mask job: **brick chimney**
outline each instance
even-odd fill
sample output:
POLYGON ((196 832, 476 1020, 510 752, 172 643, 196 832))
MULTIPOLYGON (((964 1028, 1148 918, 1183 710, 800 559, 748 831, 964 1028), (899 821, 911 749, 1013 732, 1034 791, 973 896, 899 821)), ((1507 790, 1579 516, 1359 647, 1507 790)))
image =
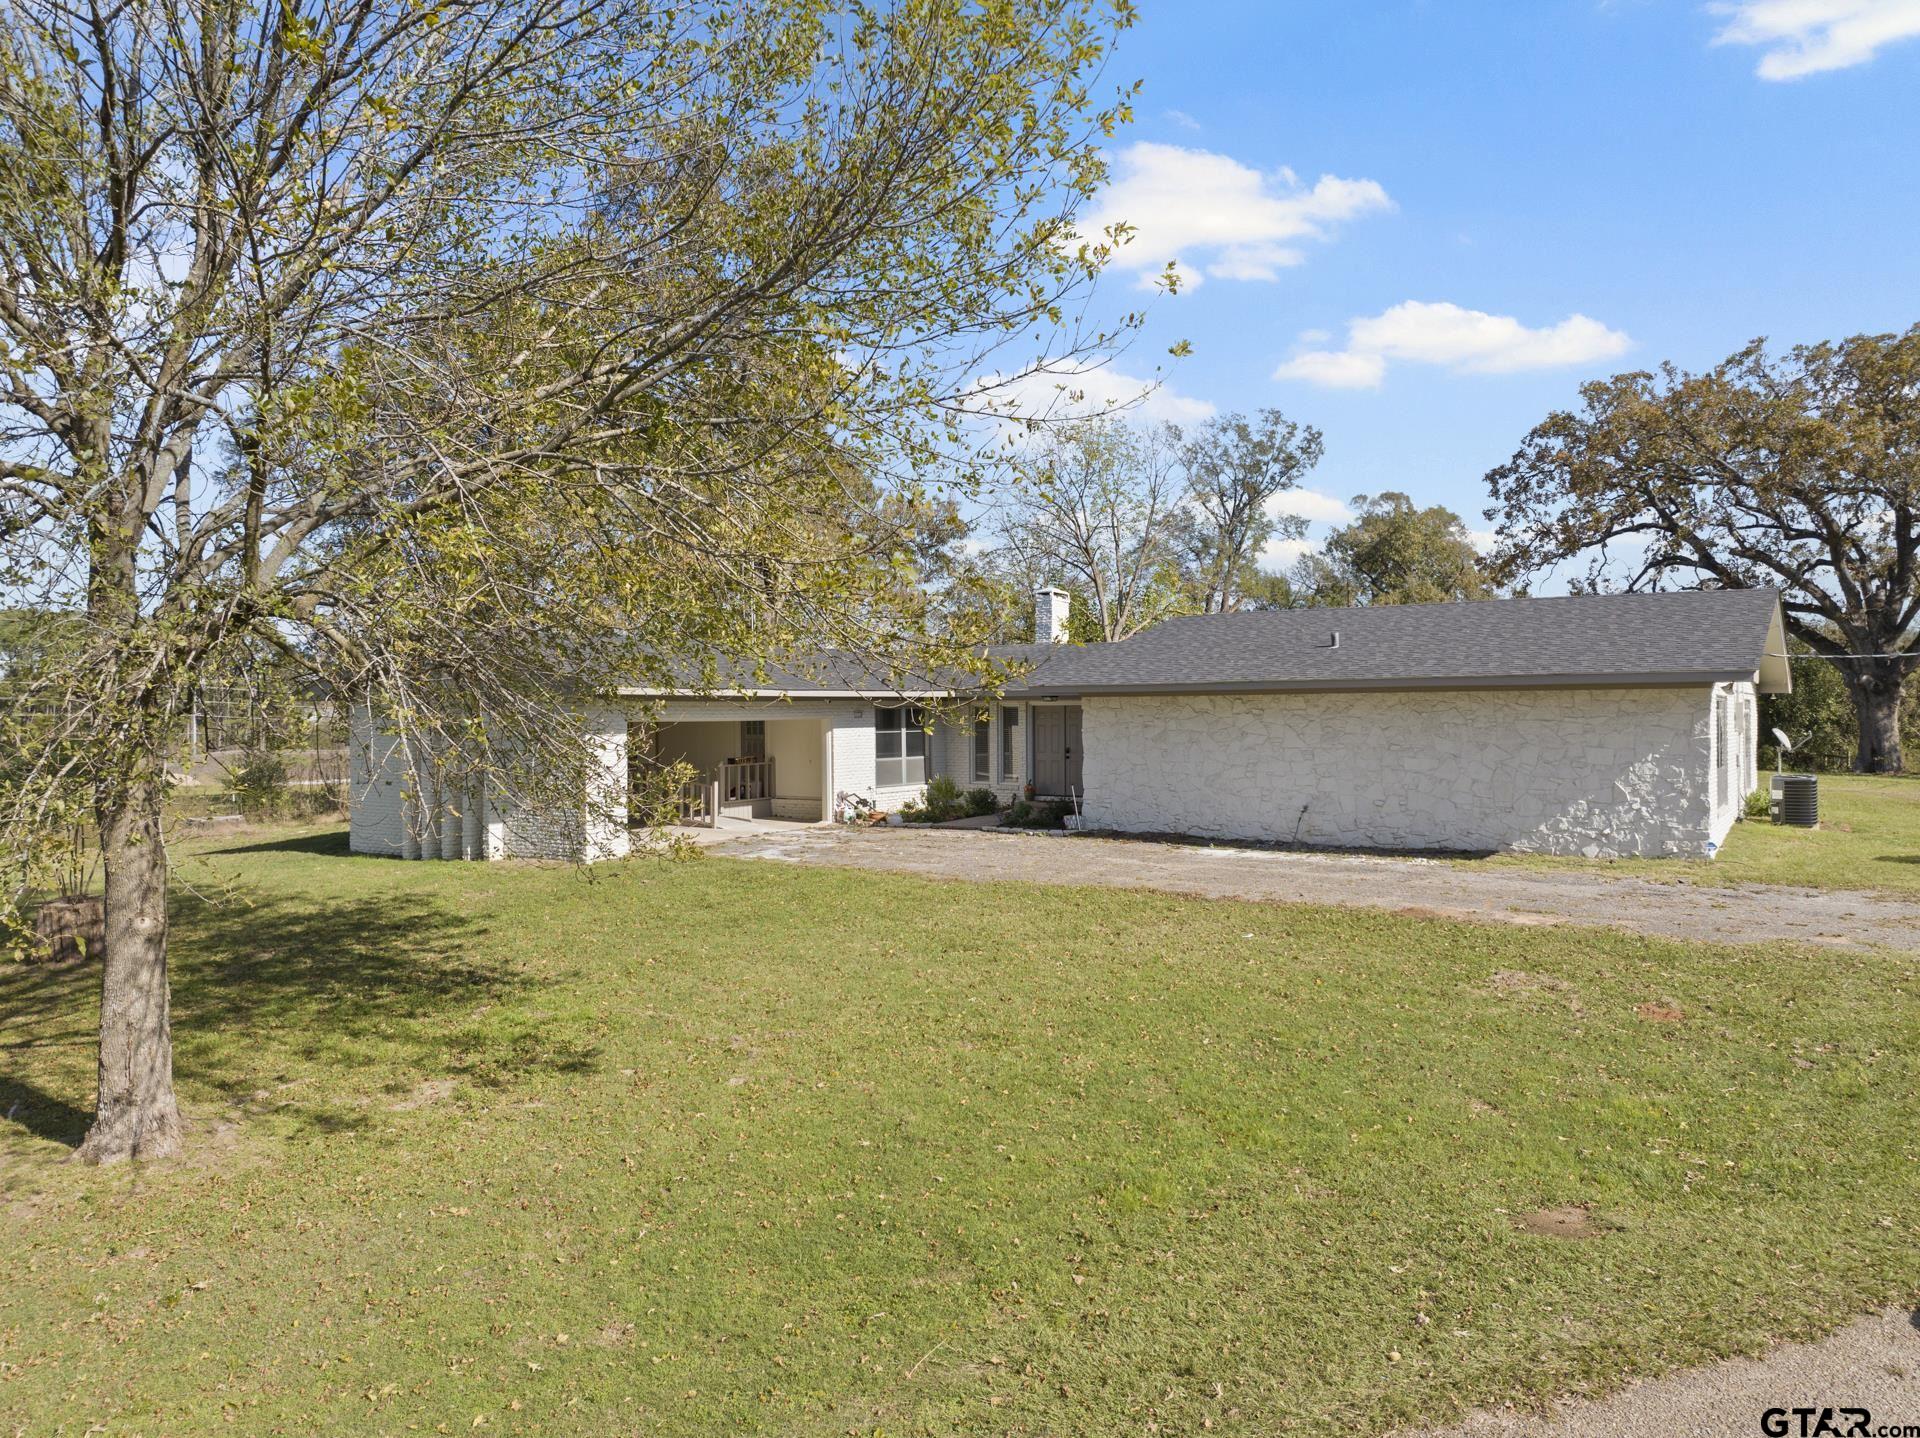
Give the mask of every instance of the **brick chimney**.
POLYGON ((1052 587, 1041 587, 1034 592, 1034 629, 1035 641, 1041 643, 1065 643, 1068 638, 1068 626, 1071 597, 1066 591, 1052 587))

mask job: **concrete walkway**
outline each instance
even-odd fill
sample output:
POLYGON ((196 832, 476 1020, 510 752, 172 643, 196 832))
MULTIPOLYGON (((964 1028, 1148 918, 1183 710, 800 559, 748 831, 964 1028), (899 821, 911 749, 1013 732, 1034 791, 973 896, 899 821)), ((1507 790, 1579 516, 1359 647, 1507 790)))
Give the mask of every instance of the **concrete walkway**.
POLYGON ((1854 1433, 1859 1416, 1839 1409, 1868 1410, 1862 1433, 1898 1432, 1905 1425, 1920 1425, 1920 1328, 1907 1310, 1893 1310, 1858 1320, 1823 1342, 1778 1347, 1760 1358, 1732 1360, 1635 1384, 1603 1399, 1560 1401, 1546 1413, 1480 1412, 1450 1428, 1402 1433, 1396 1438, 1756 1438, 1765 1434, 1854 1433), (1785 1426, 1761 1426, 1772 1409, 1785 1409, 1785 1426), (1803 1429, 1793 1408, 1814 1409, 1803 1429), (1822 1409, 1834 1409, 1823 1428, 1817 1424, 1822 1409))
POLYGON ((1338 855, 1013 831, 792 826, 779 833, 758 832, 713 843, 713 853, 751 859, 829 865, 967 880, 1019 880, 1146 889, 1211 897, 1369 907, 1439 917, 1527 925, 1572 923, 1682 939, 1729 943, 1787 942, 1845 947, 1878 946, 1920 952, 1920 903, 1865 893, 1768 886, 1717 886, 1616 877, 1580 870, 1535 870, 1420 858, 1338 855))

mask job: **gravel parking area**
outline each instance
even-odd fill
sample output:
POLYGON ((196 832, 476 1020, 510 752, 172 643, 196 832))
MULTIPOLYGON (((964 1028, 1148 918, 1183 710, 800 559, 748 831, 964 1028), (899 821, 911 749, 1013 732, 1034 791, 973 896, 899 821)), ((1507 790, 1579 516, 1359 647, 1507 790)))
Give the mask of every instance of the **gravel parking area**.
POLYGON ((1728 943, 1785 942, 1920 950, 1920 903, 1854 891, 1827 891, 1777 886, 1713 886, 1609 876, 1588 871, 1546 872, 1412 857, 1333 854, 1165 842, 1144 839, 989 830, 797 826, 779 834, 756 833, 712 845, 712 853, 751 859, 843 866, 972 881, 1014 880, 1135 888, 1219 898, 1361 906, 1435 917, 1528 925, 1574 923, 1684 939, 1728 943))

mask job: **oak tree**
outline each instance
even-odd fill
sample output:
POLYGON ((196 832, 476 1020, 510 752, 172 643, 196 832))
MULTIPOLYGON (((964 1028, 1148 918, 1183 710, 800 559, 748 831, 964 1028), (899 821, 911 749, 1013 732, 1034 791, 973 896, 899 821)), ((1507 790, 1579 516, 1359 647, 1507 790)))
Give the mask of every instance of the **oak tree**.
POLYGON ((1292 590, 1312 604, 1332 606, 1448 602, 1492 598, 1493 589, 1482 570, 1478 554, 1460 517, 1443 506, 1417 507, 1407 495, 1392 491, 1373 496, 1356 496, 1353 502, 1357 517, 1330 535, 1321 551, 1301 557, 1292 576, 1292 590))
POLYGON ((1586 584, 1652 588, 1673 584, 1779 588, 1789 632, 1838 668, 1853 702, 1857 732, 1854 766, 1863 773, 1900 771, 1899 703, 1904 680, 1920 666, 1920 325, 1904 331, 1798 346, 1777 357, 1758 339, 1702 374, 1669 365, 1587 383, 1579 410, 1553 413, 1532 432, 1511 460, 1488 475, 1501 540, 1492 561, 1499 574, 1514 581, 1584 556, 1586 584))

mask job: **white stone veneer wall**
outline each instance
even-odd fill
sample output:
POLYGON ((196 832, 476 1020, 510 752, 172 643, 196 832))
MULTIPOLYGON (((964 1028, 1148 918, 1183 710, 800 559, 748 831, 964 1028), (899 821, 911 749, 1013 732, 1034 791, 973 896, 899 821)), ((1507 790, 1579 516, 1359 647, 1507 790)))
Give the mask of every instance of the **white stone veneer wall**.
POLYGON ((1083 702, 1087 815, 1093 827, 1338 846, 1520 851, 1597 856, 1702 855, 1723 837, 1732 810, 1714 806, 1713 690, 1701 685, 1669 688, 1372 692, 1251 696, 1090 696, 1083 702))

